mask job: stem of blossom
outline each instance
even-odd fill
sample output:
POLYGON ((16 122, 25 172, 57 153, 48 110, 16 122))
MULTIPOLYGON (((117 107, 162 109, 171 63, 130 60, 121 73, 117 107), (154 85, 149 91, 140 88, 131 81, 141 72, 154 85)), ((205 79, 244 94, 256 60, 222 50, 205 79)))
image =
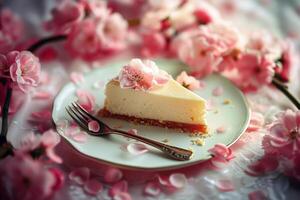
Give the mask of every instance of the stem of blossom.
POLYGON ((65 40, 67 37, 67 35, 55 35, 57 36, 53 36, 47 37, 42 39, 30 46, 27 50, 33 53, 35 51, 44 45, 48 43, 54 42, 61 41, 65 40))
POLYGON ((298 109, 300 110, 300 104, 298 100, 290 93, 285 85, 275 78, 272 79, 272 84, 284 94, 297 108, 298 109))
POLYGON ((6 138, 7 133, 8 129, 8 114, 10 102, 12 94, 12 88, 9 82, 5 83, 9 85, 7 85, 5 101, 3 106, 2 113, 2 124, 0 138, 1 145, 7 141, 6 138))

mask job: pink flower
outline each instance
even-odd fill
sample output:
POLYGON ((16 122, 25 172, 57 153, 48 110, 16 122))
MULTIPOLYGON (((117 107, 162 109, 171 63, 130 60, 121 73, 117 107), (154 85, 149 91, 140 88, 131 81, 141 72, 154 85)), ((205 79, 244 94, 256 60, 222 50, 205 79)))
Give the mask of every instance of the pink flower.
POLYGON ((126 45, 127 27, 128 27, 127 22, 119 13, 112 13, 112 14, 105 18, 98 24, 97 29, 97 33, 101 39, 102 43, 102 50, 110 52, 111 51, 115 51, 119 50, 124 49, 126 45))
POLYGON ((212 154, 213 158, 211 160, 212 164, 217 167, 220 165, 218 164, 224 164, 228 162, 232 159, 234 158, 233 154, 231 149, 226 147, 225 145, 221 144, 217 144, 212 148, 207 151, 210 152, 212 154))
POLYGON ((238 86, 242 89, 246 91, 254 91, 263 86, 264 85, 271 83, 273 75, 274 75, 274 70, 275 64, 266 56, 261 56, 256 54, 250 53, 245 53, 236 63, 236 68, 238 72, 238 77, 235 81, 238 86))
POLYGON ((185 87, 190 90, 196 90, 200 88, 200 81, 196 79, 192 76, 186 75, 188 74, 184 71, 182 72, 181 73, 181 74, 177 76, 176 81, 178 82, 185 87))
POLYGON ((162 33, 158 32, 147 32, 143 34, 142 35, 143 42, 142 47, 142 52, 143 56, 148 57, 152 57, 161 53, 166 49, 167 45, 167 40, 165 36, 162 33))
POLYGON ((57 155, 55 154, 54 149, 56 145, 60 142, 60 138, 56 132, 52 130, 47 130, 49 131, 44 132, 41 136, 30 133, 25 136, 21 141, 19 150, 22 152, 29 153, 40 150, 46 154, 49 159, 57 163, 62 163, 62 159, 57 155))
POLYGON ((94 96, 89 92, 81 89, 78 89, 76 92, 76 94, 78 98, 78 102, 83 108, 89 112, 93 111, 95 107, 95 104, 96 100, 94 96))
POLYGON ((276 72, 277 74, 278 72, 284 82, 288 82, 289 80, 291 70, 294 64, 294 56, 297 56, 295 55, 294 54, 294 50, 292 44, 289 42, 287 41, 282 44, 282 54, 280 59, 281 65, 276 72))
POLYGON ((288 110, 280 114, 279 118, 271 125, 270 129, 270 133, 263 137, 263 147, 266 153, 270 154, 274 154, 291 159, 296 155, 300 154, 300 111, 295 112, 291 110, 288 110))
POLYGON ((97 30, 97 23, 95 19, 91 19, 89 18, 80 22, 75 26, 72 27, 68 36, 66 43, 66 48, 72 56, 79 57, 88 61, 95 60, 102 56, 101 45, 101 40, 97 33, 96 28, 97 30))
POLYGON ((118 79, 122 88, 131 88, 136 89, 147 90, 153 88, 154 86, 158 86, 164 84, 169 80, 170 76, 166 72, 159 69, 153 61, 148 60, 132 59, 129 63, 129 64, 123 67, 119 74, 118 79))
POLYGON ((12 80, 18 84, 19 88, 23 91, 24 91, 28 90, 30 86, 37 86, 39 79, 41 68, 38 58, 34 56, 31 52, 25 51, 17 52, 13 51, 15 52, 10 52, 7 56, 8 62, 10 66, 10 75, 12 80))
POLYGON ((7 53, 7 52, 12 50, 16 44, 17 43, 22 39, 24 28, 23 24, 19 17, 15 15, 8 9, 2 9, 0 13, 0 53, 7 53))
POLYGON ((84 8, 82 4, 73 1, 67 0, 62 0, 52 11, 52 19, 46 22, 45 24, 46 28, 55 32, 56 33, 63 33, 69 31, 71 27, 83 19, 84 15, 84 8))
POLYGON ((32 158, 25 154, 16 153, 14 157, 9 156, 4 159, 0 161, 0 173, 1 177, 0 184, 0 189, 1 197, 5 199, 28 200, 34 199, 38 196, 40 200, 49 198, 62 186, 63 178, 62 173, 57 170, 48 169, 43 166, 42 163, 37 160, 33 160, 32 158))
POLYGON ((229 54, 234 50, 239 47, 241 39, 239 34, 237 30, 232 27, 228 25, 222 24, 211 23, 211 24, 195 29, 188 30, 178 35, 174 40, 171 45, 171 49, 175 52, 179 59, 190 66, 193 72, 196 76, 201 77, 209 74, 214 71, 218 71, 217 65, 218 66, 222 60, 222 56, 229 54))

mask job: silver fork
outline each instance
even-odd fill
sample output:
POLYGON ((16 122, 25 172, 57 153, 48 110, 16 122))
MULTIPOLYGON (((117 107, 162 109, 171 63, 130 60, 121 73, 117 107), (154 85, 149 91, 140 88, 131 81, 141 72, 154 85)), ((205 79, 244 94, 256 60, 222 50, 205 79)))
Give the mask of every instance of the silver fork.
POLYGON ((71 117, 84 131, 93 136, 104 136, 110 134, 115 134, 134 139, 152 146, 160 150, 170 157, 174 159, 183 161, 188 160, 190 159, 193 153, 192 151, 185 149, 169 145, 143 137, 138 135, 134 135, 122 130, 116 129, 111 128, 107 125, 94 116, 89 113, 77 103, 75 102, 65 108, 67 109, 66 110, 71 117), (96 132, 89 130, 88 125, 88 123, 93 120, 96 121, 99 125, 100 129, 96 132))

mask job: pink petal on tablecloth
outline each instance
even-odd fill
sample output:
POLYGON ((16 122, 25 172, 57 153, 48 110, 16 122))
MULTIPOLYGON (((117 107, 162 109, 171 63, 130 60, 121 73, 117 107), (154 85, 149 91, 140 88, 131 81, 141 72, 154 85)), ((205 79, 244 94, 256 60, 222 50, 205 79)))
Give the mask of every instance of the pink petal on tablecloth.
POLYGON ((72 136, 72 139, 77 142, 82 143, 86 142, 87 138, 87 135, 82 131, 80 131, 80 132, 72 136))
POLYGON ((224 90, 222 86, 217 86, 219 87, 214 88, 212 92, 213 95, 216 96, 221 96, 224 92, 224 90))
POLYGON ((46 100, 51 98, 52 96, 53 95, 49 92, 43 91, 38 91, 40 92, 36 92, 34 93, 32 98, 35 99, 42 100, 46 100))
POLYGON ((265 155, 267 156, 265 156, 259 160, 249 165, 247 170, 245 171, 248 175, 257 176, 268 172, 272 172, 272 171, 276 170, 279 164, 277 158, 275 158, 271 156, 265 155))
POLYGON ((156 182, 151 182, 147 183, 144 189, 144 194, 151 196, 156 196, 160 194, 161 190, 159 186, 156 182))
POLYGON ((132 154, 135 155, 140 155, 146 153, 148 150, 147 146, 143 144, 134 142, 135 143, 131 143, 127 145, 127 151, 132 154))
POLYGON ((78 85, 84 81, 84 77, 82 73, 76 72, 72 72, 70 75, 70 77, 71 81, 77 85, 78 85))
POLYGON ((217 134, 218 133, 222 133, 226 132, 227 128, 225 125, 222 125, 220 126, 216 129, 217 134))
POLYGON ((267 198, 263 191, 259 190, 255 190, 257 191, 250 192, 248 195, 248 199, 251 200, 267 200, 267 198))
POLYGON ((120 180, 121 180, 121 179, 123 176, 123 174, 121 170, 116 168, 109 168, 105 173, 104 178, 105 182, 110 183, 114 183, 120 180))
POLYGON ((92 195, 97 195, 97 193, 101 192, 103 188, 103 186, 98 180, 94 179, 91 179, 87 181, 84 186, 84 191, 89 194, 92 195))
POLYGON ((139 132, 135 129, 129 129, 128 132, 129 133, 133 135, 137 135, 138 133, 139 132))
POLYGON ((215 184, 219 191, 222 192, 226 192, 233 191, 235 188, 232 182, 233 181, 227 180, 217 180, 215 184))
POLYGON ((86 167, 80 167, 82 168, 78 168, 71 171, 69 175, 69 179, 80 185, 82 185, 89 180, 90 176, 90 170, 86 167))
POLYGON ((113 197, 113 200, 132 200, 131 195, 129 193, 125 192, 121 192, 117 194, 113 197))
POLYGON ((121 181, 120 181, 116 183, 109 189, 108 194, 111 197, 113 197, 118 194, 122 192, 127 193, 128 191, 128 185, 127 181, 123 180, 121 181))
POLYGON ((100 126, 98 122, 94 120, 90 121, 88 124, 88 128, 90 131, 97 132, 100 130, 100 126))
POLYGON ((174 173, 170 175, 169 180, 171 185, 176 188, 181 188, 185 187, 185 186, 187 183, 187 179, 185 175, 181 173, 174 173))
POLYGON ((159 183, 164 186, 171 186, 171 184, 168 176, 160 175, 159 174, 158 179, 159 183))

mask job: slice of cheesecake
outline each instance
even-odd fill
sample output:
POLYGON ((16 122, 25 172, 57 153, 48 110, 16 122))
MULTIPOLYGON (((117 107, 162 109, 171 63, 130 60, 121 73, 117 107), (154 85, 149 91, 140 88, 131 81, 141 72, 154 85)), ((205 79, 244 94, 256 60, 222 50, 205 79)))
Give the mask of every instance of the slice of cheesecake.
POLYGON ((132 88, 127 88, 121 87, 120 80, 114 79, 107 83, 105 92, 106 96, 104 108, 100 112, 101 116, 121 119, 137 123, 156 126, 179 129, 185 132, 198 132, 207 133, 207 126, 205 118, 205 100, 191 91, 187 89, 173 79, 173 78, 169 78, 165 83, 159 86, 156 85, 152 88, 148 90, 132 88))

